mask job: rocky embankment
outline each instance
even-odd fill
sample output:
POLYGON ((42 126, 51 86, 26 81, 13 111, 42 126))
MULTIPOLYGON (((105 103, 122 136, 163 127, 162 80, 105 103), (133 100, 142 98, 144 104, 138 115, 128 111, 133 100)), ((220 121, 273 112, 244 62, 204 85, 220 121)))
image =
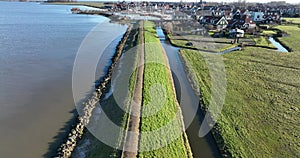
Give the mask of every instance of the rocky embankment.
POLYGON ((70 131, 70 132, 64 142, 64 143, 59 146, 54 157, 59 158, 65 158, 70 157, 77 144, 77 143, 81 138, 84 133, 85 127, 87 125, 88 125, 94 109, 97 103, 98 103, 102 96, 111 78, 113 70, 117 64, 122 54, 123 49, 132 29, 132 25, 129 25, 129 26, 126 32, 123 36, 116 49, 116 51, 114 55, 111 60, 112 62, 104 78, 95 86, 96 88, 92 95, 86 99, 86 101, 82 103, 82 115, 78 116, 77 119, 76 123, 70 131))

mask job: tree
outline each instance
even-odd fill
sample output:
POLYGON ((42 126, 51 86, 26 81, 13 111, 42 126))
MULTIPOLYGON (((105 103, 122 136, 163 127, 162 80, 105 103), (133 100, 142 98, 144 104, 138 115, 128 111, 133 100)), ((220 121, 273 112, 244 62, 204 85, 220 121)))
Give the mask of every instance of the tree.
POLYGON ((172 22, 167 22, 166 26, 165 24, 165 29, 168 34, 172 34, 173 32, 173 26, 172 22))

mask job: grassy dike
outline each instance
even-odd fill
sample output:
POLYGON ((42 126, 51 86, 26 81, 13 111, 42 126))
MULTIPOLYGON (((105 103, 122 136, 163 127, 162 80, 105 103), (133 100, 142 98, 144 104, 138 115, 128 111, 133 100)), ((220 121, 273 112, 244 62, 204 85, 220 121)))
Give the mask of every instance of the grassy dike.
POLYGON ((192 157, 191 151, 189 145, 186 135, 184 131, 184 126, 180 107, 176 100, 176 96, 172 79, 170 70, 168 66, 165 66, 168 62, 164 51, 157 36, 153 22, 146 21, 144 27, 145 49, 145 58, 146 64, 144 70, 143 102, 142 111, 142 115, 140 129, 142 133, 140 137, 140 148, 141 152, 139 152, 138 157, 178 157, 182 158, 187 157, 192 157), (152 85, 158 85, 158 87, 164 87, 165 91, 153 88, 152 85), (154 147, 160 147, 161 144, 163 147, 153 150, 151 149, 154 147), (158 130, 161 128, 166 128, 163 130, 158 130), (156 113, 151 113, 156 110, 156 113), (148 132, 152 134, 147 134, 148 132))
MULTIPOLYGON (((300 157, 300 117, 299 113, 300 105, 300 66, 299 62, 300 56, 300 50, 297 45, 300 38, 297 33, 300 31, 296 26, 278 26, 283 30, 288 32, 291 36, 279 38, 281 41, 294 50, 294 53, 281 53, 260 48, 247 48, 243 51, 233 52, 222 56, 224 60, 227 78, 227 91, 225 103, 219 120, 214 132, 213 132, 220 149, 230 157, 300 157)), ((205 60, 201 52, 198 51, 183 49, 180 54, 189 74, 192 84, 199 87, 203 96, 204 104, 204 108, 209 104, 210 100, 211 80, 205 60)))
MULTIPOLYGON (((132 59, 124 61, 120 71, 130 70, 134 71, 130 78, 129 85, 129 92, 122 97, 123 103, 121 105, 116 102, 113 96, 108 97, 107 99, 103 99, 100 102, 102 109, 112 122, 114 122, 117 126, 122 127, 123 130, 115 131, 110 131, 113 133, 114 137, 115 146, 113 147, 107 145, 96 138, 87 130, 83 136, 82 140, 79 143, 78 147, 76 148, 74 153, 72 153, 72 157, 80 157, 84 152, 85 157, 89 158, 100 157, 121 157, 121 152, 118 148, 122 148, 124 138, 126 137, 126 131, 128 127, 128 121, 129 117, 127 113, 130 109, 130 101, 132 97, 133 93, 134 86, 136 81, 136 73, 134 69, 138 61, 139 56, 137 52, 135 47, 138 43, 140 41, 139 36, 139 28, 138 24, 134 24, 132 28, 126 41, 124 41, 124 47, 118 48, 119 53, 120 52, 124 51, 123 58, 127 57, 132 59), (126 112, 125 112, 119 107, 122 107, 126 112)), ((104 93, 107 93, 111 85, 110 80, 104 93)), ((117 71, 118 64, 116 64, 115 69, 111 71, 117 71)), ((101 113, 99 119, 101 122, 101 113)), ((116 62, 120 63, 117 61, 112 61, 116 62)))

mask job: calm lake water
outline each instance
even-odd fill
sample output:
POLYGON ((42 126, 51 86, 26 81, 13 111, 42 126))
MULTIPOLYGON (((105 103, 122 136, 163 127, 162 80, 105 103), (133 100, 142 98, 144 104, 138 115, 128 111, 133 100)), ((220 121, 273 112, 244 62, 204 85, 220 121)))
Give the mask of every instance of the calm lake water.
MULTIPOLYGON (((69 122, 73 115, 72 110, 75 109, 72 93, 72 72, 73 64, 78 49, 81 43, 90 30, 98 24, 102 25, 104 38, 97 39, 101 48, 95 50, 100 51, 105 50, 105 55, 98 67, 97 77, 101 77, 107 65, 121 36, 126 30, 126 26, 115 24, 111 24, 107 18, 99 16, 75 15, 71 14, 69 10, 75 6, 44 5, 36 3, 0 2, 0 151, 1 157, 28 157, 32 158, 49 156, 49 151, 56 147, 55 140, 61 140, 67 122, 69 122), (101 41, 112 41, 108 48, 101 47, 101 41)), ((84 87, 88 90, 90 87, 84 87)))

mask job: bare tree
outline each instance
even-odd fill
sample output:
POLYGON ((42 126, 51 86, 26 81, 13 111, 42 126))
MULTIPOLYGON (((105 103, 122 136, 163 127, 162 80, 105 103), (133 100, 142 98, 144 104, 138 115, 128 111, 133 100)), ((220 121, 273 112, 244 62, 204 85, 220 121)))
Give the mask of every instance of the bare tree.
POLYGON ((173 26, 172 22, 167 22, 166 26, 165 24, 165 29, 168 34, 172 34, 173 32, 173 26))

